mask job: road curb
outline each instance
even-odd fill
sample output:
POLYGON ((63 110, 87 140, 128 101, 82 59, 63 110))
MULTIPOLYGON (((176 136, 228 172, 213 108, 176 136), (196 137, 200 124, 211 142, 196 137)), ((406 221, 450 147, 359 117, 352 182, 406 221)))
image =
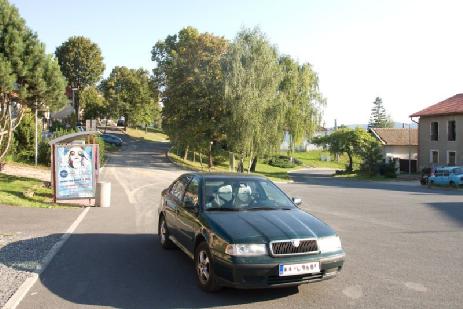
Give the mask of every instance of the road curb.
POLYGON ((58 242, 55 243, 47 254, 36 268, 33 273, 31 277, 27 278, 18 289, 7 302, 3 307, 3 309, 15 309, 25 297, 29 291, 37 281, 39 277, 47 267, 50 263, 54 257, 60 250, 72 234, 83 220, 91 207, 86 207, 60 238, 58 242))

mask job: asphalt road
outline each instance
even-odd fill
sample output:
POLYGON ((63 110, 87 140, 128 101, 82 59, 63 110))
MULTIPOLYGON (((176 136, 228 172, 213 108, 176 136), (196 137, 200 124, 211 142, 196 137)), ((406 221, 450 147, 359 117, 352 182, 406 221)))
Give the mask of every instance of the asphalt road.
POLYGON ((289 289, 247 291, 226 289, 216 294, 206 294, 196 286, 192 261, 179 250, 167 251, 161 249, 156 239, 157 221, 156 211, 161 191, 181 172, 163 157, 168 144, 147 143, 140 140, 131 140, 120 152, 113 156, 103 175, 104 179, 112 182, 112 207, 108 209, 92 209, 22 302, 19 308, 73 308, 82 307, 151 308, 210 308, 214 307, 255 308, 463 308, 463 191, 432 189, 398 183, 379 183, 332 179, 321 173, 294 173, 294 183, 279 185, 291 195, 303 198, 303 207, 333 226, 341 236, 347 255, 345 267, 336 279, 289 289))

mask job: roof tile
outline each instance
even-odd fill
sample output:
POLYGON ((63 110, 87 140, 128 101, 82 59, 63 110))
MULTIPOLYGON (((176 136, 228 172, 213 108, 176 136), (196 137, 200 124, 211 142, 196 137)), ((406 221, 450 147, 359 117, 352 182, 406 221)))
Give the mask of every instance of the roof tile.
POLYGON ((413 129, 403 128, 370 128, 376 136, 380 138, 380 141, 387 145, 405 146, 406 145, 418 145, 418 129, 414 128, 413 129))
POLYGON ((456 114, 463 114, 463 92, 462 94, 458 94, 445 100, 438 103, 430 106, 420 111, 410 115, 410 117, 433 116, 443 115, 456 114))

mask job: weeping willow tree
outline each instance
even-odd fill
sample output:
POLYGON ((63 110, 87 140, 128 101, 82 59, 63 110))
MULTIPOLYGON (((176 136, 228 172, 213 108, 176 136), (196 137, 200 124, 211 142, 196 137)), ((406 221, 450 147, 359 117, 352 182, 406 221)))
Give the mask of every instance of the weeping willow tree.
POLYGON ((284 121, 285 128, 288 133, 289 139, 289 145, 288 152, 290 157, 292 157, 296 145, 301 143, 304 139, 308 139, 312 137, 314 132, 320 124, 321 120, 321 112, 326 103, 326 101, 319 91, 318 76, 309 63, 300 65, 289 56, 282 56, 280 59, 280 65, 283 75, 279 89, 280 99, 283 103, 285 116, 284 121))
POLYGON ((66 100, 64 95, 65 89, 65 80, 55 59, 45 53, 45 48, 34 33, 26 26, 25 22, 20 16, 17 9, 5 0, 0 0, 0 120, 0 162, 2 162, 7 154, 12 141, 14 130, 20 123, 25 111, 29 109, 36 110, 46 106, 53 110, 63 106, 66 100))
POLYGON ((243 159, 250 158, 248 172, 254 170, 256 165, 258 156, 272 153, 281 145, 284 119, 281 102, 278 98, 278 89, 281 77, 277 51, 269 42, 265 35, 257 28, 240 30, 231 46, 224 60, 225 94, 226 104, 230 114, 226 127, 227 140, 228 148, 239 156, 239 171, 243 170, 243 159))

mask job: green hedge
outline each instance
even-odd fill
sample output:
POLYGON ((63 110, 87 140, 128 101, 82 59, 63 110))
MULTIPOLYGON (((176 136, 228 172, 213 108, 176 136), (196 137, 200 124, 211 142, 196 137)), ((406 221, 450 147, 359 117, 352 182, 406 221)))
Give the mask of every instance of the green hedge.
POLYGON ((291 158, 287 156, 276 156, 271 158, 266 162, 270 165, 275 167, 286 168, 292 168, 303 165, 303 162, 295 158, 294 157, 291 161, 291 158))

